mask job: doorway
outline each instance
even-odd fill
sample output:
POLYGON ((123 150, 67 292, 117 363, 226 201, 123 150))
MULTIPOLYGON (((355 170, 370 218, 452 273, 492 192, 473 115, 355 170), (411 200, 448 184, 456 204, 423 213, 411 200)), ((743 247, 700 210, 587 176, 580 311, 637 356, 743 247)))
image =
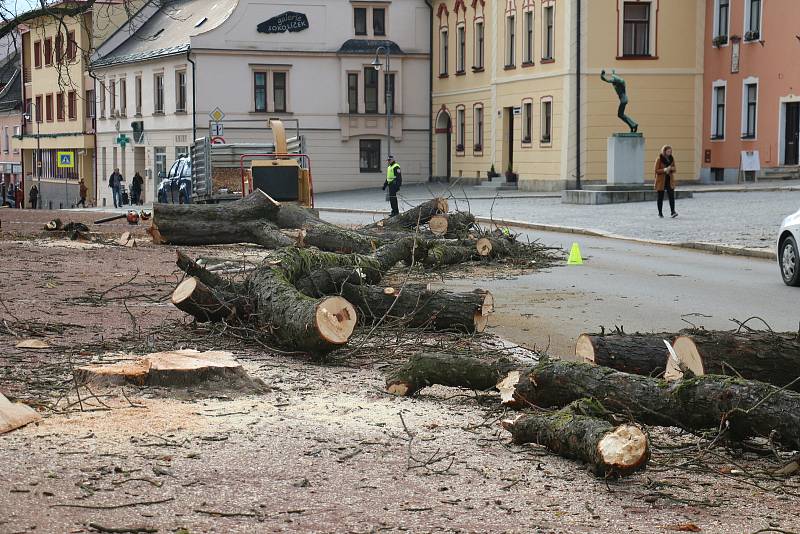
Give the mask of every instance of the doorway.
POLYGON ((511 107, 505 107, 503 113, 503 129, 504 133, 503 152, 503 166, 502 173, 504 173, 511 169, 513 170, 514 160, 514 116, 515 108, 511 107))
POLYGON ((452 128, 450 115, 446 110, 441 110, 437 118, 435 127, 436 141, 436 165, 434 170, 436 177, 445 177, 449 183, 451 172, 452 128))
POLYGON ((800 164, 800 102, 787 102, 785 106, 784 143, 784 165, 796 165, 800 164))

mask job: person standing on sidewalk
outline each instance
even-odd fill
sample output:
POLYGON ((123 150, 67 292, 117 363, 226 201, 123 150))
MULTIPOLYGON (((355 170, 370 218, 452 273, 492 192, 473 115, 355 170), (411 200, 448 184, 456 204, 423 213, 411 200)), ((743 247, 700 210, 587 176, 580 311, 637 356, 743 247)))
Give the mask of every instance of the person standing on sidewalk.
POLYGON ((81 205, 86 209, 86 200, 88 189, 85 184, 83 179, 79 179, 79 193, 80 199, 76 205, 76 207, 81 205))
POLYGON ((387 159, 388 164, 387 169, 387 177, 385 182, 383 185, 383 190, 389 189, 387 196, 391 207, 391 216, 399 215, 399 211, 397 198, 397 194, 402 184, 402 179, 400 165, 395 160, 393 156, 389 155, 387 159))
POLYGON ((109 178, 109 186, 112 190, 113 203, 115 208, 122 207, 121 190, 122 181, 125 181, 118 169, 119 168, 115 168, 109 178))
POLYGON ((674 196, 676 166, 672 153, 672 147, 666 144, 662 149, 655 163, 655 188, 657 192, 657 205, 659 217, 663 217, 663 203, 665 190, 667 194, 672 218, 679 216, 675 210, 675 194, 674 196))
POLYGON ((35 183, 31 188, 29 192, 29 198, 31 206, 31 209, 37 209, 38 205, 38 200, 39 192, 38 188, 35 183))

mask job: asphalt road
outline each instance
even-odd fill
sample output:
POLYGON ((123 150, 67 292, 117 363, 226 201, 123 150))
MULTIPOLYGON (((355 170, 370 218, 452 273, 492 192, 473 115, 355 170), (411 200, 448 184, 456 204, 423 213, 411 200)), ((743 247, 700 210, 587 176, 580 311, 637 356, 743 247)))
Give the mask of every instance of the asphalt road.
MULTIPOLYGON (((611 239, 581 237, 577 239, 585 260, 582 266, 562 266, 507 280, 447 281, 452 289, 484 285, 495 294, 496 312, 489 323, 494 332, 512 341, 549 348, 550 353, 566 357, 573 353, 575 340, 580 333, 599 331, 601 325, 608 330, 620 325, 626 332, 673 331, 695 324, 710 329, 728 329, 737 327, 732 318, 742 321, 754 316, 762 318, 775 330, 796 331, 800 322, 800 288, 787 287, 781 281, 777 265, 772 261, 714 254, 653 245, 646 245, 611 239)), ((565 234, 536 232, 528 235, 545 243, 569 248, 576 236, 565 234)), ((754 318, 748 326, 763 328, 763 324, 754 318)))
MULTIPOLYGON (((567 249, 575 240, 579 243, 585 262, 580 266, 563 266, 505 279, 473 277, 465 280, 447 280, 441 285, 453 290, 468 290, 479 287, 489 289, 495 296, 496 311, 490 319, 489 330, 511 341, 540 348, 549 347, 549 353, 566 357, 574 353, 574 341, 580 333, 599 331, 602 325, 608 330, 620 325, 627 332, 675 331, 693 324, 710 329, 728 329, 737 327, 731 319, 743 321, 754 316, 762 318, 775 330, 796 331, 800 323, 800 289, 784 286, 775 261, 735 256, 717 255, 698 251, 609 239, 551 232, 525 232, 522 237, 567 249)), ((323 212, 323 218, 342 224, 356 224, 372 221, 370 216, 323 212)), ((764 327, 757 319, 747 325, 764 327)))

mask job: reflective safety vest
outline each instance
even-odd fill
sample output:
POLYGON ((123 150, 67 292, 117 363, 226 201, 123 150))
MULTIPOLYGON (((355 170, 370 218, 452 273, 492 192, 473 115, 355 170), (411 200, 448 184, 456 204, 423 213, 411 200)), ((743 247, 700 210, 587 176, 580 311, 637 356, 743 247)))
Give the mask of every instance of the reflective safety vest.
POLYGON ((400 164, 396 163, 390 164, 387 168, 387 177, 386 181, 390 184, 393 183, 396 177, 396 170, 400 169, 400 164))

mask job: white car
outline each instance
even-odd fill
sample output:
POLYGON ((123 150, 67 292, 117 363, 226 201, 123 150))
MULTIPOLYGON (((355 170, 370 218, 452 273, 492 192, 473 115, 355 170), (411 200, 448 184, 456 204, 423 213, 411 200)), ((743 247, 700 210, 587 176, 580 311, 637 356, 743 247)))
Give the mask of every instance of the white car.
POLYGON ((782 224, 778 236, 778 262, 781 272, 783 280, 787 285, 794 286, 800 286, 800 249, 798 249, 798 243, 800 243, 800 210, 785 219, 782 224))

